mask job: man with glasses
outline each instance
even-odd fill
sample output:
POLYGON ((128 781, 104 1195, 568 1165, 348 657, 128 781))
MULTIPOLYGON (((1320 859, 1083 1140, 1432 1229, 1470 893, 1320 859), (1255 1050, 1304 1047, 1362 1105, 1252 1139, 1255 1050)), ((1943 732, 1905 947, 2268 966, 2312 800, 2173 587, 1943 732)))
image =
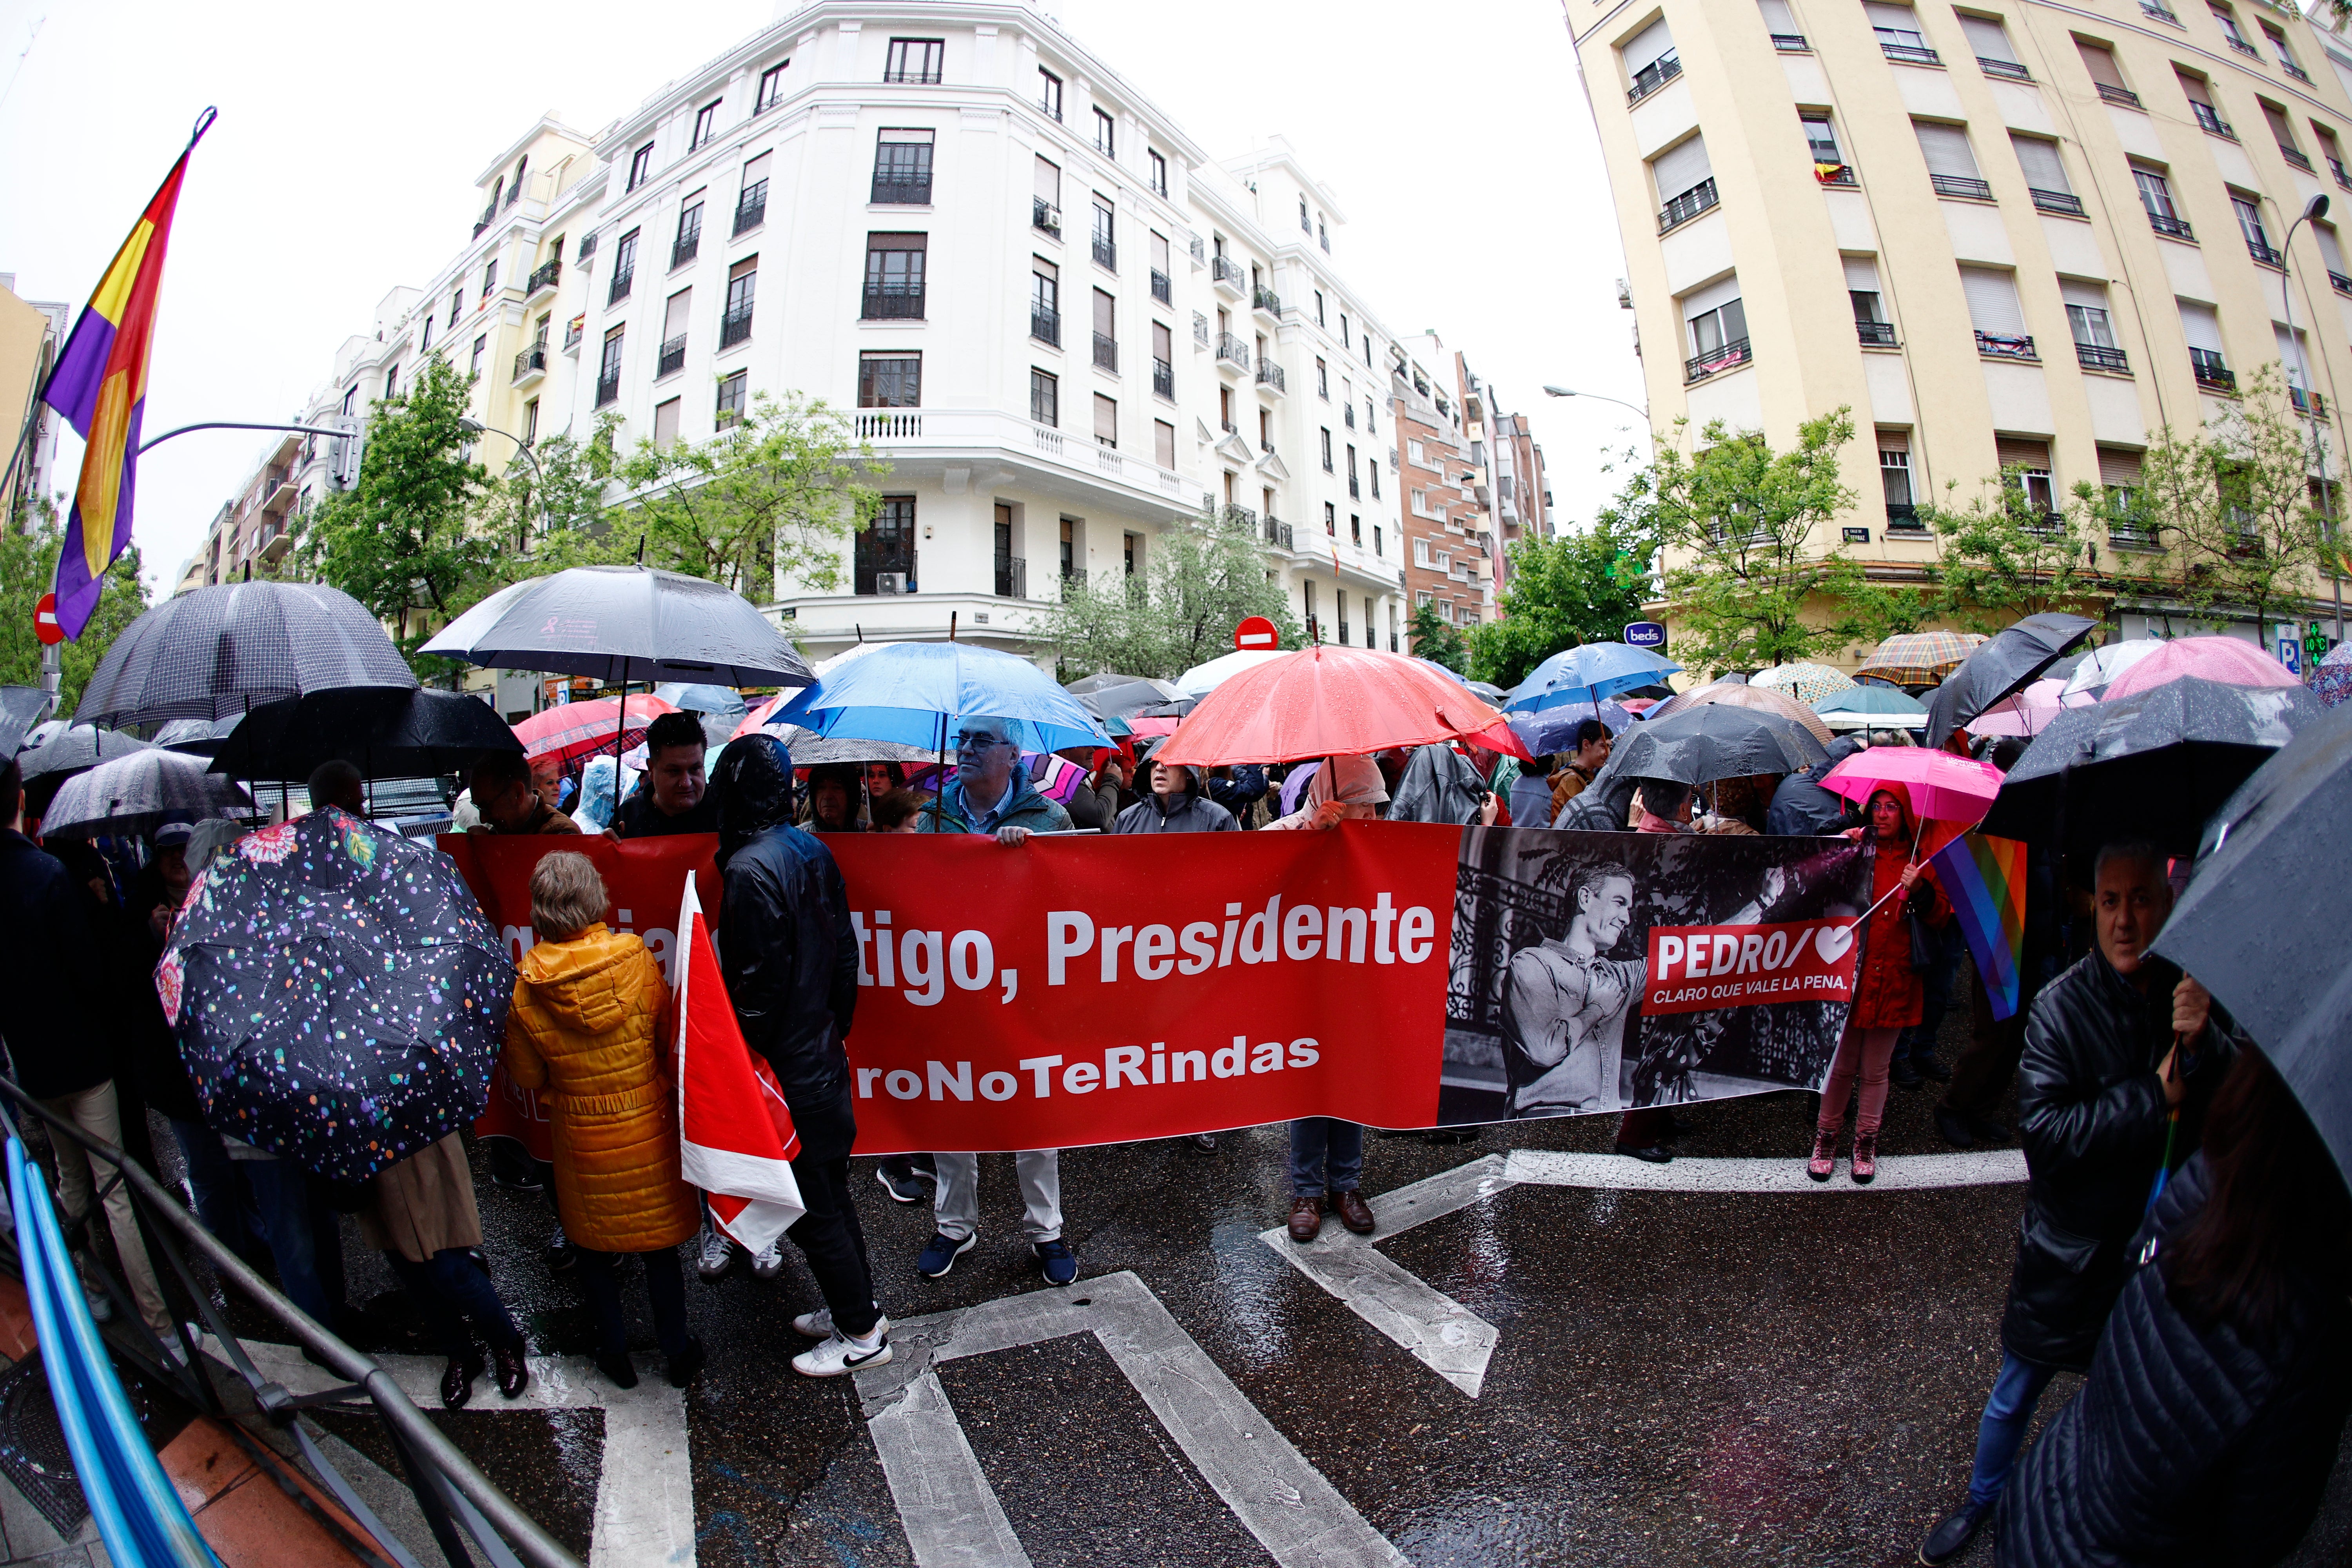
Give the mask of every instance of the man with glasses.
MULTIPOLYGON (((1004 846, 1020 847, 1032 833, 1070 832, 1073 823, 1064 808, 1037 792, 1021 763, 1016 721, 1000 718, 974 717, 961 720, 955 734, 957 766, 936 804, 920 813, 921 832, 992 834, 1004 846)), ((935 1234, 917 1260, 916 1272, 928 1279, 942 1278, 977 1240, 979 1155, 969 1152, 936 1152, 935 1234)), ((1024 1229, 1046 1282, 1058 1286, 1072 1283, 1077 1273, 1076 1255, 1062 1238, 1057 1150, 1032 1150, 1016 1154, 1016 1173, 1024 1203, 1024 1229)))

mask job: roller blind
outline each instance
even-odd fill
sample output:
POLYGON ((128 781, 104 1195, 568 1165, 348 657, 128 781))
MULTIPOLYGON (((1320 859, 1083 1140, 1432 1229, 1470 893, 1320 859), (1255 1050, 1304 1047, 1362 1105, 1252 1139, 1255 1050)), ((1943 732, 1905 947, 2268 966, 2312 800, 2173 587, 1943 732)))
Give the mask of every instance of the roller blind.
POLYGON ((2024 321, 2012 275, 2005 270, 1961 266, 1959 271, 1973 325, 1977 331, 1997 336, 2024 336, 2024 321))
POLYGON ((2107 296, 2105 288, 2096 284, 2067 279, 2061 279, 2063 300, 2067 305, 2104 310, 2107 309, 2107 296))
POLYGON ((2126 87, 2110 50, 2102 46, 2078 42, 2078 49, 2090 76, 2095 83, 2118 89, 2126 87))
POLYGON ((744 163, 741 177, 742 184, 747 187, 765 181, 768 177, 771 162, 771 153, 764 152, 744 163))
POLYGON ((1034 166, 1034 197, 1057 207, 1060 200, 1060 167, 1042 157, 1037 157, 1034 166))
POLYGON ((1958 18, 1975 55, 1980 58, 2019 65, 2000 23, 1990 19, 1964 16, 1958 18))
POLYGON ((1643 30, 1623 47, 1621 52, 1628 77, 1637 75, 1674 48, 1674 40, 1666 21, 1661 18, 1643 30))
POLYGON ((1786 0, 1759 0, 1760 11, 1770 33, 1777 35, 1789 36, 1798 35, 1800 30, 1786 0))
POLYGON ((2061 156, 2055 143, 2037 138, 2013 135, 2012 142, 2021 165, 2032 188, 2059 194, 2072 194, 2061 156))
POLYGON ((1117 433, 1117 404, 1111 397, 1097 394, 1094 399, 1095 419, 1095 433, 1098 440, 1115 445, 1117 433))
POLYGON ((1876 431, 1876 447, 1880 452, 1908 454, 1910 447, 1907 430, 1882 427, 1876 431))
POLYGON ((2313 230, 2326 266, 2333 274, 2343 275, 2346 271, 2343 256, 2334 229, 2325 225, 2314 224, 2313 230))
POLYGON ((2217 314, 2210 306, 2185 300, 2177 300, 2185 335, 2189 347, 2219 354, 2224 352, 2217 314))
POLYGON ((1915 37, 1918 36, 1918 26, 1916 14, 1910 6, 1880 3, 1880 0, 1867 0, 1863 8, 1874 29, 1897 32, 1915 37))
POLYGON ((1879 275, 1873 257, 1843 257, 1842 261, 1846 285, 1850 290, 1877 293, 1880 289, 1879 275))
POLYGON ((2050 467, 2049 445, 2046 441, 1996 436, 1997 461, 2000 468, 2019 467, 2047 472, 2050 467))
POLYGON ((2213 107, 2206 83, 2201 79, 2176 72, 2186 96, 2192 101, 2210 109, 2213 107))
POLYGON ((686 289, 670 296, 667 302, 664 332, 665 342, 674 340, 686 332, 689 310, 691 289, 686 289))
POLYGON ((1736 274, 1685 297, 1682 302, 1682 313, 1685 320, 1695 318, 1740 298, 1739 285, 1736 274))
POLYGON ((2273 329, 2278 355, 2290 384, 2299 386, 2304 385, 2304 362, 2299 333, 2291 333, 2284 325, 2274 322, 2273 329))
POLYGON ((2137 488, 2140 482, 2142 468, 2142 454, 2137 451, 2101 446, 2096 449, 2102 485, 2137 488))
POLYGON ((1702 136, 1695 136, 1654 158, 1652 164, 1660 202, 1669 202, 1710 178, 1711 171, 1702 136))
POLYGON ((1979 178, 1965 130, 1959 127, 1915 121, 1915 130, 1931 175, 1973 179, 1979 178))

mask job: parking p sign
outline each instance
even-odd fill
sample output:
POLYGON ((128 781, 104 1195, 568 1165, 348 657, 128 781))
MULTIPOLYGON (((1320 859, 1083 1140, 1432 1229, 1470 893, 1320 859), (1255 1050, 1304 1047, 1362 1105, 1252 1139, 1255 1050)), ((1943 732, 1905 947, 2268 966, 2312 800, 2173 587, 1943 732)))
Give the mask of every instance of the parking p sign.
POLYGON ((1667 644, 1667 631, 1664 624, 1654 622, 1636 622, 1626 625, 1623 630, 1623 641, 1629 646, 1653 649, 1663 649, 1667 644))
POLYGON ((2277 646, 2279 661, 2292 673, 2300 673, 2300 645, 2297 639, 2290 635, 2278 637, 2277 646))

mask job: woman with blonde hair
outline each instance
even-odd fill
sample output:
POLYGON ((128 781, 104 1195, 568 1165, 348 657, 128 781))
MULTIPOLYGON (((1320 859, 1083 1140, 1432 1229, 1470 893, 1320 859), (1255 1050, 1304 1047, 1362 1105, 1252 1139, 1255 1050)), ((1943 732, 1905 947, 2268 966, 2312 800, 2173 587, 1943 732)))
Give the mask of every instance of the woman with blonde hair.
POLYGON ((556 1198, 564 1228, 580 1255, 580 1273, 599 1328, 598 1365, 619 1387, 635 1387, 614 1264, 617 1254, 640 1254, 658 1338, 672 1386, 686 1387, 703 1368, 704 1348, 687 1332, 683 1278, 675 1248, 698 1228, 696 1194, 683 1182, 673 1094, 656 1036, 667 988, 660 967, 636 935, 613 932, 602 921, 607 893, 592 861, 577 852, 557 851, 541 858, 531 879, 533 928, 541 939, 520 965, 502 1064, 515 1084, 538 1092, 551 1110, 556 1198))

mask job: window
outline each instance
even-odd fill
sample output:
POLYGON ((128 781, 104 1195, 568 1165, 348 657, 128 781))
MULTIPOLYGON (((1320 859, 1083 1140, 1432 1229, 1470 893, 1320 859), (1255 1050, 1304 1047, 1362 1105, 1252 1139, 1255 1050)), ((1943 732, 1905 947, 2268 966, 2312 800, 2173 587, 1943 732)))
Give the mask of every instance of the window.
POLYGON ((759 79, 753 113, 760 113, 776 106, 782 100, 784 74, 790 63, 788 59, 764 70, 759 79))
POLYGON ((1659 221, 1662 233, 1717 205, 1717 190, 1702 137, 1696 134, 1652 160, 1652 171, 1662 209, 1659 221))
POLYGON ((596 406, 600 407, 617 400, 623 357, 625 326, 617 326, 609 330, 603 340, 596 393, 596 406))
POLYGON ((1030 382, 1030 416, 1035 423, 1048 426, 1058 427, 1058 376, 1042 370, 1033 368, 1030 382))
POLYGON ((432 341, 433 319, 429 314, 424 319, 420 343, 420 349, 429 349, 432 341))
MULTIPOLYGON (((1318 216, 1318 237, 1321 248, 1328 254, 1330 250, 1330 243, 1326 221, 1318 216)), ((1367 629, 1368 640, 1367 647, 1370 646, 1369 639, 1370 633, 1369 626, 1367 629)))
POLYGON ((1421 440, 1409 438, 1407 442, 1407 453, 1409 461, 1414 466, 1425 468, 1429 466, 1423 444, 1421 440))
POLYGON ((1845 163, 1829 112, 1821 110, 1800 111, 1800 120, 1818 176, 1823 172, 1843 169, 1845 163))
POLYGON ((2022 80, 2031 79, 2029 71, 2017 58, 2000 21, 1994 18, 1961 15, 1958 18, 1963 32, 1969 40, 1980 68, 1986 74, 2022 80))
POLYGON ((2030 359, 2034 357, 2032 339, 2025 335, 2024 320, 2012 273, 2005 269, 1963 266, 1958 269, 1980 353, 2004 357, 2030 359))
POLYGON ((1060 324, 1058 304, 1058 267, 1042 258, 1033 257, 1032 337, 1058 347, 1060 342, 1060 324))
POLYGON ((1317 390, 1318 396, 1328 401, 1329 396, 1328 367, 1323 358, 1318 357, 1315 361, 1317 390))
POLYGON ((1114 372, 1118 370, 1115 299, 1109 292, 1097 289, 1093 291, 1093 341, 1094 363, 1097 368, 1114 372))
POLYGON ((2313 234, 2321 252, 2332 283, 2340 291, 2352 291, 2352 274, 2347 274, 2345 258, 2334 226, 2315 221, 2312 226, 2313 234))
POLYGON ((1883 49, 1889 58, 1916 63, 1936 63, 1937 58, 1918 28, 1917 17, 1909 5, 1881 4, 1876 0, 1866 0, 1864 8, 1883 49))
POLYGON ((496 289, 499 264, 496 259, 492 259, 485 266, 482 286, 482 296, 486 300, 496 289))
POLYGON ((1060 234, 1060 168, 1041 156, 1034 163, 1034 226, 1059 237, 1060 234))
POLYGON ((2275 266, 2283 265, 2284 259, 2280 253, 2270 246, 2263 221, 2258 197, 2231 189, 2230 195, 2231 205, 2250 252, 2255 259, 2275 266))
POLYGON ((2189 226, 2179 217, 2174 205, 2166 176, 2157 170, 2135 163, 2131 165, 2136 184, 2146 210, 2157 232, 2186 238, 2193 237, 2189 226))
MULTIPOLYGON (((469 365, 469 373, 478 375, 487 347, 487 336, 477 336, 474 342, 469 365)), ((387 389, 386 396, 390 397, 391 394, 387 389)))
POLYGON ((1151 323, 1153 390, 1156 395, 1173 400, 1173 331, 1167 324, 1155 321, 1151 323))
POLYGON ((688 152, 699 149, 714 135, 717 128, 717 116, 722 100, 715 100, 698 110, 693 122, 688 146, 688 152))
POLYGON ((1161 468, 1173 469, 1176 459, 1176 432, 1174 425, 1166 421, 1154 421, 1154 460, 1161 468))
POLYGON ((1350 346, 1349 319, 1345 312, 1341 312, 1339 316, 1340 332, 1343 347, 1350 346))
POLYGON ((2004 483, 2021 489, 2029 510, 2042 517, 2052 517, 2057 510, 2048 441, 1996 435, 1996 448, 2004 483))
POLYGON ((732 225, 732 235, 739 237, 763 224, 768 191, 768 174, 771 154, 764 152, 744 163, 741 173, 738 205, 732 225))
POLYGON ((2210 89, 2203 79, 2177 71, 2177 77, 2189 103, 2193 117, 2201 129, 2210 133, 2235 140, 2234 129, 2222 119, 2211 100, 2210 89))
POLYGON ((1220 416, 1220 428, 1227 432, 1234 432, 1237 427, 1234 419, 1234 403, 1233 389, 1228 386, 1220 385, 1218 393, 1220 416))
POLYGON ((1136 576, 1142 545, 1141 537, 1132 532, 1123 533, 1123 560, 1124 574, 1130 578, 1136 576))
POLYGON ((1115 211, 1109 199, 1097 194, 1094 196, 1092 205, 1092 253, 1095 263, 1113 270, 1117 268, 1116 219, 1115 211))
POLYGON ((1334 453, 1331 431, 1327 427, 1319 430, 1321 468, 1328 472, 1335 472, 1334 453))
POLYGON ((1316 289, 1313 293, 1317 323, 1320 326, 1327 325, 1325 314, 1325 301, 1323 292, 1316 289))
POLYGON ((1096 150, 1106 157, 1116 160, 1116 127, 1112 116, 1097 106, 1093 110, 1096 150))
MULTIPOLYGON (((396 363, 386 370, 383 401, 390 401, 397 397, 399 367, 396 363)), ((478 373, 480 360, 479 351, 484 340, 478 340, 475 365, 478 373)))
POLYGON ((2311 167, 2308 158, 2301 152, 2285 112, 2278 106, 2269 102, 2258 100, 2266 122, 2282 153, 2289 163, 2307 170, 2311 167))
POLYGON ((869 235, 863 319, 922 319, 924 313, 925 268, 927 236, 920 234, 875 234, 869 235))
POLYGON ((1360 495, 1357 450, 1354 445, 1349 444, 1346 447, 1346 471, 1349 494, 1353 497, 1360 495))
POLYGON ((885 129, 879 131, 870 201, 878 205, 927 205, 930 202, 934 132, 929 130, 885 129))
POLYGON ((1915 120, 1915 132, 1930 174, 1932 187, 1938 195, 1989 200, 1992 195, 1990 185, 1980 177, 1964 127, 1915 120))
POLYGON ((1915 492, 1913 489, 1907 430, 1880 428, 1875 434, 1883 495, 1890 525, 1917 529, 1915 492))
POLYGON ((2028 185, 2030 196, 2038 209, 2080 216, 2084 211, 2081 202, 2073 193, 2056 142, 2011 132, 2012 144, 2028 185))
POLYGON ((698 254, 704 207, 701 194, 688 197, 681 210, 670 265, 673 269, 695 258, 698 254))
POLYGON ((2289 389, 2291 400, 2298 412, 2309 413, 2307 363, 2305 335, 2299 328, 2291 334, 2284 325, 2273 321, 2273 330, 2278 355, 2289 389))
POLYGON ((859 354, 858 406, 864 408, 914 407, 920 406, 921 354, 892 351, 868 351, 859 354))
POLYGON ((1167 160, 1158 151, 1147 149, 1148 177, 1150 187, 1155 194, 1164 198, 1169 195, 1167 160))
POLYGON ((1373 547, 1376 557, 1384 557, 1383 529, 1376 523, 1373 530, 1373 547))
POLYGON ((2142 479, 2142 454, 2137 450, 2102 446, 2096 448, 2101 487, 2106 501, 2111 539, 2116 543, 2153 544, 2152 531, 2138 512, 2142 479))
MULTIPOLYGON (((1425 538, 1413 540, 1413 562, 1415 565, 1426 568, 1432 564, 1430 542, 1425 538)), ((1415 492, 1417 498, 1421 492, 1415 492)))
POLYGON ((2218 316, 2211 306, 2179 299, 2177 302, 2195 377, 2200 384, 2216 390, 2234 390, 2234 374, 2229 371, 2218 316))
POLYGON ((715 422, 718 428, 722 430, 730 428, 740 422, 743 416, 746 400, 747 372, 738 370, 719 380, 715 403, 715 422))
POLYGON ((655 407, 652 439, 656 447, 667 447, 677 439, 682 399, 673 397, 659 404, 655 407))
POLYGON ((689 288, 672 294, 666 302, 664 325, 658 355, 656 379, 675 374, 683 367, 692 291, 689 288))
POLYGON ((890 83, 939 84, 942 79, 944 41, 937 39, 892 38, 888 44, 884 81, 890 83))
POLYGON ((2227 43, 2239 52, 2260 58, 2259 51, 2243 35, 2233 14, 2226 7, 2220 5, 2209 5, 2209 10, 2215 19, 2227 43))
POLYGON ((1694 374, 1705 374, 1747 360, 1748 354, 1745 318, 1736 276, 1685 297, 1682 303, 1693 360, 1685 368, 1694 374))
POLYGON ((756 255, 730 265, 719 346, 723 350, 747 339, 751 326, 758 265, 756 255))
POLYGON ((1380 464, 1375 460, 1368 464, 1370 493, 1374 499, 1381 499, 1380 479, 1380 464))
POLYGON ((1841 260, 1861 343, 1868 345, 1895 346, 1895 330, 1884 314, 1882 287, 1874 258, 1866 257, 1844 257, 1841 260))
POLYGON ((649 177, 655 147, 655 143, 649 142, 639 148, 632 154, 625 190, 634 191, 649 177))
POLYGON ((1629 103, 1639 101, 1677 77, 1682 70, 1670 28, 1663 18, 1647 26, 1620 48, 1621 58, 1629 84, 1627 93, 1629 103))
POLYGON ((896 574, 895 590, 914 592, 916 497, 910 495, 884 496, 869 526, 855 534, 854 593, 871 595, 883 590, 879 579, 884 574, 896 574))
POLYGON ((2134 108, 2140 107, 2138 97, 2126 87, 2111 51, 2107 47, 2077 39, 2078 52, 2101 98, 2105 100, 2134 108))
POLYGON ((1363 544, 1361 515, 1350 514, 1350 542, 1360 547, 1363 544))
POLYGON ((2283 69, 2294 78, 2308 82, 2312 79, 2296 59, 2289 46, 2285 35, 2278 28, 2266 21, 2261 24, 2263 34, 2268 40, 2283 69))
POLYGON ((1365 426, 1368 432, 1376 432, 1377 428, 1375 415, 1375 401, 1369 394, 1365 399, 1365 426))
POLYGON ((1075 520, 1066 517, 1060 520, 1059 535, 1059 565, 1061 578, 1066 582, 1078 574, 1079 563, 1079 542, 1076 536, 1076 524, 1075 520))
POLYGON ((615 243, 614 253, 614 270, 608 296, 608 304, 616 304, 629 297, 632 289, 640 230, 632 229, 615 243))
POLYGON ((2077 355, 2084 368, 2120 371, 2128 369, 2127 358, 2116 342, 2105 288, 2099 283, 2061 279, 2061 289, 2077 355))
POLYGON ((1040 83, 1040 108, 1057 122, 1063 119, 1063 82, 1058 76, 1041 67, 1039 70, 1040 83))
POLYGON ((464 290, 462 284, 453 290, 448 317, 448 325, 452 332, 456 330, 464 312, 464 290))

